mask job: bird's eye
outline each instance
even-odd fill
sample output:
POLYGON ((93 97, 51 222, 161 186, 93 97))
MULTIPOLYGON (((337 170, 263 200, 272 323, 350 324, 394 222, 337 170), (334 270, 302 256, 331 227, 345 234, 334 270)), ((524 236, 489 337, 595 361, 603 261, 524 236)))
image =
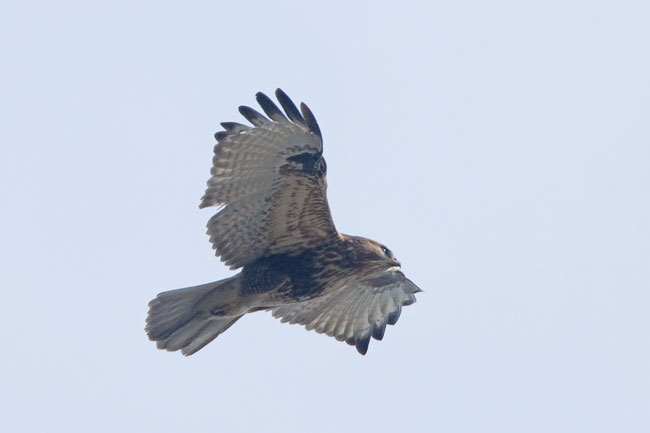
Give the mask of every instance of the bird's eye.
POLYGON ((390 258, 392 257, 392 253, 387 247, 383 246, 381 248, 383 252, 386 256, 390 258))

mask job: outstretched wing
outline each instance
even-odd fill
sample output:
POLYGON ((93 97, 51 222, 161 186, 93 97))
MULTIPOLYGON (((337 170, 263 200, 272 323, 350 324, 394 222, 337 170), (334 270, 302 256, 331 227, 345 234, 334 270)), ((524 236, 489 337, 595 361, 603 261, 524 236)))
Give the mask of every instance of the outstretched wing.
POLYGON ((338 290, 320 297, 300 302, 283 305, 272 309, 272 315, 284 322, 305 325, 307 330, 314 330, 355 346, 361 354, 366 354, 371 336, 378 340, 382 340, 387 323, 394 326, 400 315, 402 306, 409 305, 416 301, 414 294, 422 291, 398 270, 387 270, 364 280, 351 283, 338 290))
POLYGON ((326 165, 322 155, 322 137, 314 116, 304 103, 299 111, 283 90, 277 89, 276 95, 286 115, 262 92, 255 97, 269 118, 249 107, 241 106, 238 111, 254 126, 248 126, 231 122, 221 123, 225 130, 215 134, 217 141, 214 151, 213 165, 207 189, 199 207, 225 206, 208 221, 208 233, 217 255, 232 269, 239 268, 266 254, 300 251, 338 235, 332 219, 326 195, 326 165))

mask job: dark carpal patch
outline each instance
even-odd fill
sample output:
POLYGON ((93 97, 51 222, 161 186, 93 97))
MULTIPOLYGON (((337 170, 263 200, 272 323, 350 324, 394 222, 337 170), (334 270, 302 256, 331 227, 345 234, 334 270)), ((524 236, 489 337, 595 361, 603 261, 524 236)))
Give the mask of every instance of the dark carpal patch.
POLYGON ((301 164, 301 171, 307 174, 322 177, 326 175, 327 167, 325 160, 320 153, 317 154, 306 152, 300 154, 291 156, 286 158, 286 161, 301 164))

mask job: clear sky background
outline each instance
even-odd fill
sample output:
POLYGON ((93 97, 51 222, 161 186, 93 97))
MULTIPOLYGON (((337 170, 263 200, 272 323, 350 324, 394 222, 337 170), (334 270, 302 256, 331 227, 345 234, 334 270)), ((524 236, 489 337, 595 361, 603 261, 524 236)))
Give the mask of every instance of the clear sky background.
POLYGON ((1 162, 0 189, 2 199, 0 301, 0 427, 1 431, 186 432, 650 432, 650 3, 646 1, 440 1, 436 2, 104 2, 4 2, 0 19, 1 162), (324 133, 331 209, 339 231, 377 239, 393 249, 408 276, 425 290, 380 343, 372 340, 367 357, 330 338, 280 323, 267 313, 250 314, 192 358, 156 350, 143 331, 148 301, 161 291, 217 280, 233 274, 213 255, 204 227, 214 209, 197 209, 209 172, 217 122, 242 120, 236 106, 253 103, 256 91, 271 93, 277 86, 312 108, 324 133))

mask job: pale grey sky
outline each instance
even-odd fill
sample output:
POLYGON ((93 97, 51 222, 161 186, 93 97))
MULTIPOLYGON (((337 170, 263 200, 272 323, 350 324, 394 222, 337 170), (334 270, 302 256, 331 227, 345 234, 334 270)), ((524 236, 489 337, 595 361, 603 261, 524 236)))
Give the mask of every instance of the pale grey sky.
POLYGON ((2 217, 0 332, 4 346, 0 363, 1 431, 311 432, 648 432, 650 425, 650 4, 646 1, 594 1, 320 2, 114 2, 8 2, 0 15, 2 156, 0 162, 2 217), (425 291, 380 342, 372 341, 367 357, 330 338, 280 323, 265 312, 249 315, 192 358, 158 351, 143 332, 147 301, 161 291, 217 280, 232 275, 213 255, 204 227, 213 210, 198 210, 211 162, 214 133, 220 121, 241 120, 236 106, 254 103, 255 91, 272 92, 277 86, 311 106, 323 130, 332 213, 340 231, 369 237, 387 244, 402 261, 405 273, 425 291))

